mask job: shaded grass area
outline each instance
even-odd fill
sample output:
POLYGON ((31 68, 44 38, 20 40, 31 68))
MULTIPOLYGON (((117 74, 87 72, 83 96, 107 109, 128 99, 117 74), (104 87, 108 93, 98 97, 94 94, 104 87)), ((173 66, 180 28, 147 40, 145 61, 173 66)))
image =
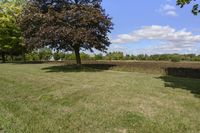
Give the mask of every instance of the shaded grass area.
POLYGON ((165 68, 165 72, 167 75, 174 76, 182 77, 189 78, 196 78, 200 79, 200 68, 182 68, 184 67, 176 68, 172 68, 168 67, 170 68, 165 68))
POLYGON ((116 65, 112 64, 85 64, 78 66, 74 64, 70 64, 66 65, 59 65, 47 67, 46 68, 42 68, 42 70, 46 70, 48 72, 97 72, 99 71, 110 70, 114 67, 116 67, 116 65))
POLYGON ((196 78, 200 79, 200 63, 184 62, 179 63, 167 62, 142 62, 126 62, 120 61, 116 62, 111 61, 107 62, 103 61, 84 61, 82 65, 80 66, 76 66, 73 61, 69 62, 50 62, 48 63, 61 64, 61 66, 53 66, 45 68, 43 68, 47 70, 50 72, 60 72, 58 71, 67 72, 76 72, 85 71, 89 72, 89 71, 93 72, 94 71, 113 70, 119 71, 134 72, 139 72, 155 74, 164 74, 172 76, 184 77, 189 78, 196 78))
POLYGON ((196 78, 200 79, 200 63, 198 62, 179 62, 159 61, 96 61, 92 60, 86 61, 84 60, 82 66, 78 66, 74 63, 76 62, 72 60, 70 61, 59 61, 45 62, 41 61, 35 62, 27 62, 25 63, 21 62, 17 62, 17 64, 55 64, 56 66, 49 67, 43 69, 49 70, 49 72, 60 72, 58 71, 68 72, 72 71, 73 72, 87 71, 87 72, 91 71, 91 72, 95 71, 112 70, 120 71, 133 72, 140 72, 154 74, 164 74, 172 76, 182 77, 189 78, 196 78), (62 66, 57 66, 59 64, 62 66))
POLYGON ((0 64, 0 132, 17 133, 42 133, 46 132, 53 133, 57 132, 64 133, 68 132, 73 133, 81 132, 82 133, 100 133, 104 132, 121 133, 170 133, 196 133, 200 132, 200 109, 199 86, 200 80, 165 76, 158 74, 150 74, 130 72, 111 71, 113 66, 111 66, 100 69, 91 65, 83 65, 82 67, 74 68, 73 65, 63 66, 52 64, 0 64))
POLYGON ((162 79, 165 83, 165 87, 168 87, 174 89, 180 88, 186 90, 190 91, 193 94, 197 97, 200 98, 200 80, 192 79, 185 78, 181 78, 169 76, 162 76, 158 78, 162 79))

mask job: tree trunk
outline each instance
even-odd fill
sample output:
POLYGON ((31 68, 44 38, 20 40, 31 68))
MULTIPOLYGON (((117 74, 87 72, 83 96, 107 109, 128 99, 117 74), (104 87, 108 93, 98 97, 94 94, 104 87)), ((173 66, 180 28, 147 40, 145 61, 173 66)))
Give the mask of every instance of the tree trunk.
POLYGON ((22 52, 23 62, 26 63, 26 57, 25 52, 25 48, 22 48, 22 52))
POLYGON ((2 63, 5 63, 6 61, 5 54, 6 53, 2 52, 2 63))
POLYGON ((74 51, 75 49, 76 61, 77 65, 81 65, 80 50, 80 48, 75 48, 74 51))
POLYGON ((10 54, 11 58, 11 62, 15 61, 14 60, 13 54, 12 53, 10 54))

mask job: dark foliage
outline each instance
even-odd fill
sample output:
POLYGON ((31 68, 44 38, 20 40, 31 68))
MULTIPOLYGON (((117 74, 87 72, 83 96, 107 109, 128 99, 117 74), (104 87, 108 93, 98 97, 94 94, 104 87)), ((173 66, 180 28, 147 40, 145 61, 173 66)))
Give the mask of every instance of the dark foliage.
POLYGON ((195 1, 197 0, 177 0, 177 5, 178 5, 182 8, 186 5, 191 3, 194 2, 195 2, 193 6, 192 12, 194 15, 198 15, 200 12, 199 5, 200 4, 195 1))
POLYGON ((25 7, 19 21, 20 26, 23 32, 23 35, 25 39, 25 43, 29 49, 39 48, 43 47, 48 46, 54 49, 61 50, 70 51, 74 51, 76 55, 77 63, 80 64, 80 52, 79 54, 80 49, 93 51, 93 48, 104 52, 110 44, 109 39, 107 35, 111 30, 113 25, 109 16, 105 14, 105 12, 100 5, 100 1, 94 0, 83 0, 65 1, 59 0, 61 1, 43 1, 35 0, 28 3, 25 7))

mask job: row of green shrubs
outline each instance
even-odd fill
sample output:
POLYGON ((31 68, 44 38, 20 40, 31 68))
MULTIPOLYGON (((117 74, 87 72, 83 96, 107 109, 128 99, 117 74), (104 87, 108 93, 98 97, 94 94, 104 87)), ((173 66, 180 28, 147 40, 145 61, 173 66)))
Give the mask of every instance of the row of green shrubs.
MULTIPOLYGON (((171 61, 175 62, 186 61, 200 61, 200 55, 190 54, 183 54, 185 55, 179 54, 170 54, 152 55, 147 55, 143 54, 137 55, 126 55, 122 52, 109 52, 111 53, 103 54, 98 54, 92 55, 84 53, 81 53, 80 55, 82 60, 143 60, 150 61, 148 60, 157 61, 171 61)), ((60 61, 71 60, 75 60, 76 58, 74 53, 67 53, 60 51, 56 52, 52 52, 52 50, 47 48, 43 48, 45 49, 42 49, 25 54, 25 57, 26 61, 60 61)), ((14 57, 7 56, 7 61, 13 61, 11 60, 18 61, 22 60, 23 56, 16 56, 13 58, 14 57)))
MULTIPOLYGON (((85 53, 81 53, 80 55, 82 60, 144 60, 149 61, 147 60, 158 61, 170 61, 174 62, 187 61, 200 61, 200 55, 197 56, 193 54, 182 55, 178 54, 171 54, 153 55, 142 55, 144 54, 136 55, 125 55, 121 52, 113 52, 105 55, 101 54, 90 55, 85 53)), ((45 61, 54 60, 58 61, 59 60, 63 61, 66 60, 75 60, 76 58, 74 53, 70 53, 58 52, 52 53, 51 51, 47 50, 42 50, 38 52, 34 52, 27 54, 26 55, 26 59, 30 61, 36 61, 40 60, 45 61)))

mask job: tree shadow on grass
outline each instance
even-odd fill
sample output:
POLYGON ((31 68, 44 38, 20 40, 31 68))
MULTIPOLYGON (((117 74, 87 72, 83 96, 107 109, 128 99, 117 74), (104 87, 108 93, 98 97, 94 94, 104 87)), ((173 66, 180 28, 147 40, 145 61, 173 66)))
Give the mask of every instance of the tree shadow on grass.
POLYGON ((161 79, 165 82, 165 87, 169 87, 175 89, 179 88, 180 89, 188 90, 189 91, 193 94, 195 95, 193 96, 200 98, 200 79, 196 79, 184 78, 179 77, 167 76, 162 76, 158 78, 161 79))
POLYGON ((165 72, 167 75, 174 76, 182 77, 187 78, 193 78, 200 79, 200 68, 178 68, 168 67, 170 68, 165 68, 165 72))
POLYGON ((39 61, 29 61, 25 62, 21 61, 8 61, 4 63, 1 63, 0 61, 0 64, 7 64, 20 65, 33 64, 33 65, 36 64, 36 65, 39 64, 44 64, 47 62, 39 61))
POLYGON ((98 72, 106 70, 110 70, 111 68, 115 66, 116 65, 110 64, 87 64, 79 65, 81 66, 70 64, 72 65, 62 65, 52 66, 44 68, 41 69, 44 70, 47 72, 98 72))

